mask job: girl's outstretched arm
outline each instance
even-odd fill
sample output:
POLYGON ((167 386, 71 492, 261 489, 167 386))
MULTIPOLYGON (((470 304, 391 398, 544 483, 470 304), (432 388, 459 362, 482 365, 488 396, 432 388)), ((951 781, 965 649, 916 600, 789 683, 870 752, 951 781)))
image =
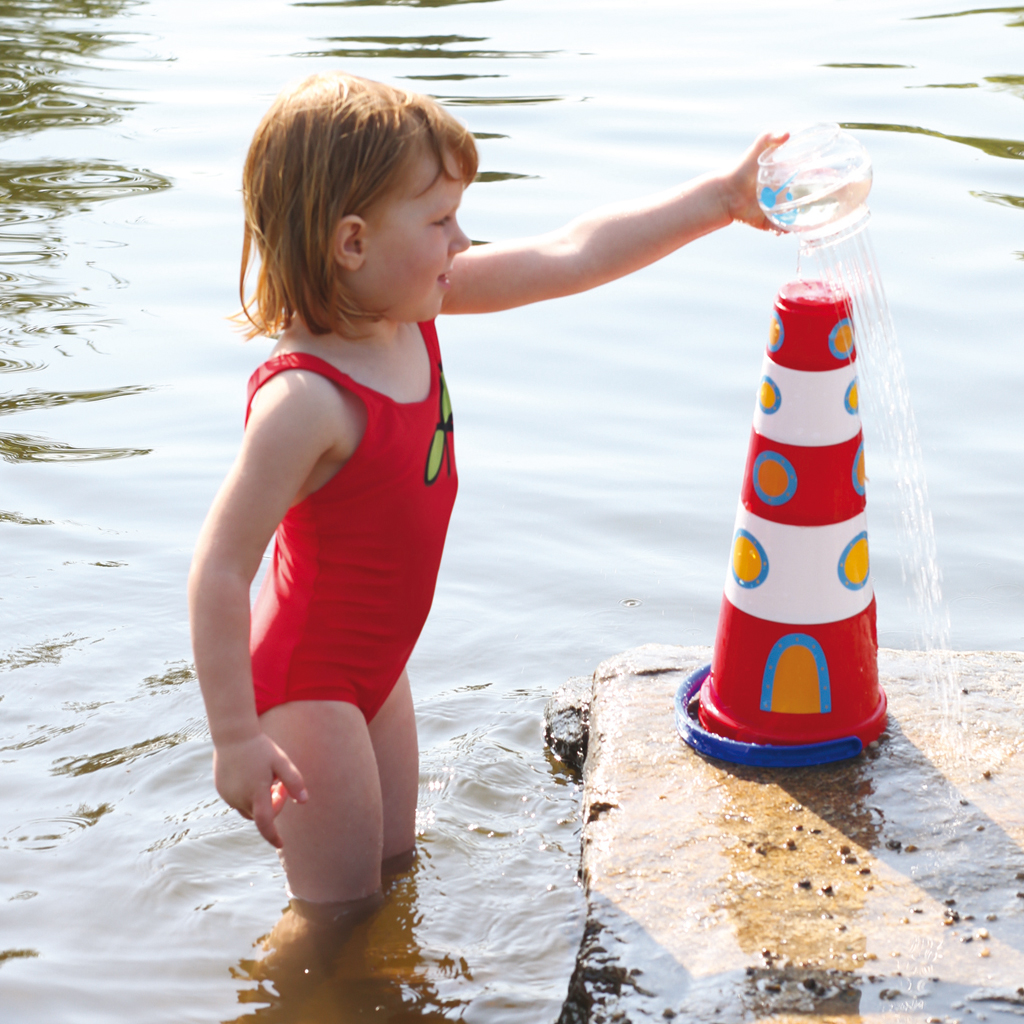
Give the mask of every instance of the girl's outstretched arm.
POLYGON ((456 256, 449 278, 452 285, 442 308, 445 313, 484 313, 581 292, 631 273, 671 253, 684 244, 738 220, 764 230, 770 226, 756 202, 757 158, 762 152, 785 141, 789 136, 765 133, 756 140, 732 171, 703 176, 675 189, 634 201, 599 208, 548 234, 520 240, 477 246, 456 256))
POLYGON ((267 544, 288 508, 323 471, 324 463, 343 462, 357 446, 363 429, 362 408, 354 397, 349 402, 330 382, 314 374, 293 371, 276 376, 264 386, 252 411, 240 454, 217 495, 200 534, 189 577, 190 620, 195 661, 213 739, 215 784, 221 797, 244 816, 253 819, 264 838, 279 848, 281 841, 274 822, 288 795, 303 803, 306 798, 304 780, 287 755, 262 730, 256 713, 249 648, 250 619, 249 590, 267 544))

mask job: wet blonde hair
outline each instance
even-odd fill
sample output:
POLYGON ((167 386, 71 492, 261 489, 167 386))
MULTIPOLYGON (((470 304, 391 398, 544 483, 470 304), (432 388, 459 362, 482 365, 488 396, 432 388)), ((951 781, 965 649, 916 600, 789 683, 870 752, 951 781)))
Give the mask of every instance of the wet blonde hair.
POLYGON ((342 216, 366 216, 372 207, 400 186, 415 158, 425 152, 437 157, 439 173, 468 185, 475 177, 479 159, 471 132, 429 97, 339 72, 314 75, 280 94, 259 124, 249 149, 243 172, 244 231, 240 281, 241 312, 237 316, 248 339, 260 334, 272 335, 289 326, 297 313, 313 334, 345 333, 357 324, 379 318, 359 308, 340 281, 332 252, 335 230, 342 216), (245 297, 246 275, 259 258, 254 294, 245 297))

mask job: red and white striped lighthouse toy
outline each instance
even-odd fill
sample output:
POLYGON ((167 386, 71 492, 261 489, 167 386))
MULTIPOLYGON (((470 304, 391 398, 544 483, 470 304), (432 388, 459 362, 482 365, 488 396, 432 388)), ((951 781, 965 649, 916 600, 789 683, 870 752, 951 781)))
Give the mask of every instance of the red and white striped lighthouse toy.
POLYGON ((849 306, 820 282, 799 280, 782 287, 773 309, 711 666, 694 673, 677 694, 676 722, 686 741, 703 752, 740 763, 786 765, 821 763, 855 755, 882 732, 886 723, 886 698, 878 683, 875 607, 869 568, 863 437, 860 423, 854 338, 849 306))

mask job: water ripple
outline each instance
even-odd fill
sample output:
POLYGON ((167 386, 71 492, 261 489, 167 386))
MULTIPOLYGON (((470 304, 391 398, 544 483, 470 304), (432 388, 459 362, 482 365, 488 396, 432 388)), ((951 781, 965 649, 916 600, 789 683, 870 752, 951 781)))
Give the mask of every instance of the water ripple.
POLYGON ((153 755, 186 742, 193 737, 189 729, 157 736, 131 745, 102 752, 98 754, 75 757, 62 757, 54 761, 51 770, 51 775, 77 777, 112 767, 130 764, 139 759, 153 755))
POLYGON ((132 2, 61 2, 57 0, 23 0, 0 4, 0 134, 35 132, 56 127, 76 128, 109 124, 117 121, 135 105, 126 100, 113 98, 104 90, 90 87, 72 79, 114 48, 129 41, 109 33, 55 25, 59 19, 107 17, 121 13, 136 3, 132 2))
POLYGON ((60 442, 51 441, 40 437, 18 434, 0 434, 0 459, 10 463, 39 462, 43 463, 62 462, 90 462, 120 459, 146 455, 153 449, 115 448, 79 448, 60 442))
POLYGON ((299 7, 367 7, 388 6, 426 8, 436 8, 476 3, 491 3, 497 0, 298 0, 290 6, 299 7))
POLYGON ((1019 160, 1024 159, 1024 140, 951 135, 938 131, 917 126, 866 122, 841 123, 842 128, 849 130, 863 130, 918 134, 944 139, 976 148, 994 157, 1019 160))
POLYGON ((0 523, 10 523, 20 525, 52 525, 54 521, 25 516, 19 513, 0 510, 0 523))
POLYGON ((0 395, 0 416, 20 412, 59 407, 79 403, 88 403, 142 393, 152 390, 151 386, 130 385, 111 389, 71 392, 48 392, 29 389, 26 393, 7 395, 0 395))
POLYGON ((293 55, 299 57, 354 59, 362 58, 383 59, 406 58, 477 59, 483 60, 544 58, 558 54, 559 50, 531 51, 493 50, 471 48, 451 49, 453 44, 486 42, 489 37, 470 37, 458 35, 425 35, 421 36, 361 36, 327 37, 321 40, 328 48, 293 55))
POLYGON ((89 638, 67 633, 61 636, 9 651, 5 654, 0 654, 0 670, 12 671, 32 665, 45 664, 57 664, 62 660, 66 652, 89 638))
POLYGON ((19 849, 42 851, 52 849, 66 840, 74 838, 88 828, 96 824, 102 816, 113 811, 113 807, 107 802, 94 809, 90 809, 83 804, 73 815, 32 819, 13 829, 0 839, 1 843, 8 844, 4 848, 14 846, 19 849))
POLYGON ((167 177, 141 168, 129 167, 106 161, 61 160, 44 163, 6 163, 0 166, 0 196, 4 201, 1 223, 8 223, 8 216, 24 219, 24 205, 61 215, 85 209, 95 203, 160 191, 172 187, 172 181, 167 177))

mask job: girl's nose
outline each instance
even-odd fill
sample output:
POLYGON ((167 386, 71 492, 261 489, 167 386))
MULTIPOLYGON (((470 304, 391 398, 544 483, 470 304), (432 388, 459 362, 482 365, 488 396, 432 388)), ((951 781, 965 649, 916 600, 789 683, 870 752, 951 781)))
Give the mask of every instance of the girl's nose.
POLYGON ((471 241, 461 228, 456 221, 455 228, 455 232, 452 237, 449 244, 449 250, 453 255, 466 250, 471 247, 471 241))

